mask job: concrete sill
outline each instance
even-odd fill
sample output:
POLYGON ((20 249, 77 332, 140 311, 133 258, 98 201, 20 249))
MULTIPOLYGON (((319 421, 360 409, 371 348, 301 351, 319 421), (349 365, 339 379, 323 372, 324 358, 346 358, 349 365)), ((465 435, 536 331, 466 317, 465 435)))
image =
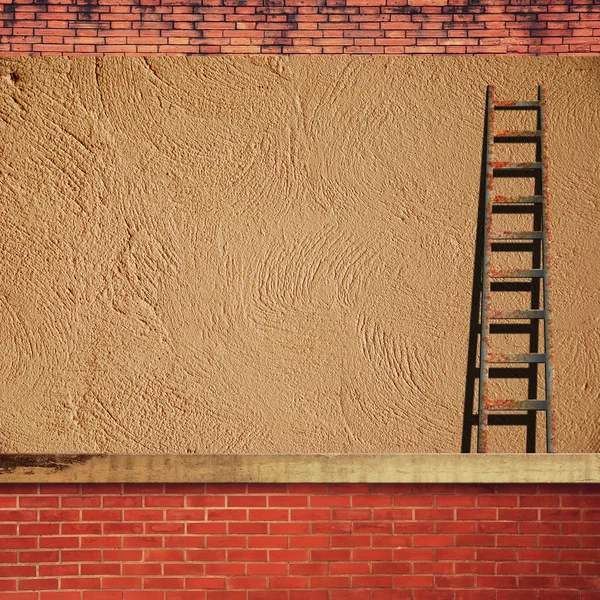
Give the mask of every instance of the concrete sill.
POLYGON ((164 454, 98 455, 0 454, 0 483, 47 482, 81 483, 106 482, 174 483, 179 482, 310 483, 362 482, 369 483, 600 483, 600 454, 306 454, 164 454))

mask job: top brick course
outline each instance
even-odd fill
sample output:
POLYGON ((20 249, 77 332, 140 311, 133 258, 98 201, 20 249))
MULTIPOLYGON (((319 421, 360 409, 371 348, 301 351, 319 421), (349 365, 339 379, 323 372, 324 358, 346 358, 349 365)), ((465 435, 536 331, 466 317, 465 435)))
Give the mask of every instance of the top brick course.
POLYGON ((480 54, 526 54, 545 55, 600 54, 600 3, 593 0, 216 0, 0 0, 0 55, 49 55, 262 54, 480 54))

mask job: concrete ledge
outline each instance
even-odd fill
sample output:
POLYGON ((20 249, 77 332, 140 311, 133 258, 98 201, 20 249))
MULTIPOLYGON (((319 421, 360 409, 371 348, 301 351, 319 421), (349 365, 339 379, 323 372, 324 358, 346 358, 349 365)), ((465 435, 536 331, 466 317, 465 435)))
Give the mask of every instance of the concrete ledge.
POLYGON ((306 483, 343 482, 488 483, 600 483, 600 454, 385 454, 349 454, 181 455, 169 454, 147 455, 44 455, 40 454, 12 455, 0 455, 0 483, 23 482, 68 482, 72 483, 111 482, 213 482, 306 483))

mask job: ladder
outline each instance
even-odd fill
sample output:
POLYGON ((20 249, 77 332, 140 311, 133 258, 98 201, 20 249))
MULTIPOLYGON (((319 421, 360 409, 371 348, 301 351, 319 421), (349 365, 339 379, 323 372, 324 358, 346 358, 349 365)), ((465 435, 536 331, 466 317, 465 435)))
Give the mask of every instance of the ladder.
POLYGON ((547 188, 548 160, 547 148, 546 95, 544 86, 538 86, 538 99, 534 101, 515 101, 495 100, 494 87, 488 85, 486 112, 486 149, 485 226, 483 234, 483 256, 480 354, 477 453, 488 452, 488 417, 490 412, 515 411, 546 411, 546 452, 554 452, 556 426, 552 407, 553 357, 549 246, 550 237, 549 214, 549 201, 547 188), (534 368, 535 392, 527 396, 539 397, 537 390, 537 366, 543 364, 545 372, 544 383, 545 391, 541 399, 492 399, 489 393, 490 368, 512 369, 515 364, 524 364, 529 369, 534 368), (530 353, 502 353, 489 351, 491 326, 504 323, 507 319, 528 322, 535 339, 534 347, 530 344, 530 353), (538 261, 529 269, 495 269, 490 265, 495 244, 525 243, 538 248, 538 261), (531 285, 533 308, 526 310, 493 310, 490 306, 493 294, 507 279, 531 285), (496 231, 492 225, 494 211, 512 206, 521 212, 529 207, 534 217, 534 231, 496 231), (494 113, 501 110, 522 110, 537 111, 537 126, 535 130, 494 130, 494 113), (494 157, 494 143, 536 143, 536 162, 495 162, 494 157), (535 177, 535 195, 521 196, 499 196, 492 193, 494 177, 535 177), (543 320, 543 352, 538 351, 538 321, 543 320), (539 280, 543 282, 543 307, 539 307, 539 280))

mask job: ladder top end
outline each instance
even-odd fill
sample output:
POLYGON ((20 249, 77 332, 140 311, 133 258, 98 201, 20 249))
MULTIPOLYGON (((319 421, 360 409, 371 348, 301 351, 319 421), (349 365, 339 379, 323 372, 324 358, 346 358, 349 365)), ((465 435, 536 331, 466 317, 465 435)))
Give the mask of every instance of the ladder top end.
POLYGON ((542 101, 543 100, 545 99, 546 89, 545 85, 541 84, 539 85, 538 86, 538 100, 542 101))

